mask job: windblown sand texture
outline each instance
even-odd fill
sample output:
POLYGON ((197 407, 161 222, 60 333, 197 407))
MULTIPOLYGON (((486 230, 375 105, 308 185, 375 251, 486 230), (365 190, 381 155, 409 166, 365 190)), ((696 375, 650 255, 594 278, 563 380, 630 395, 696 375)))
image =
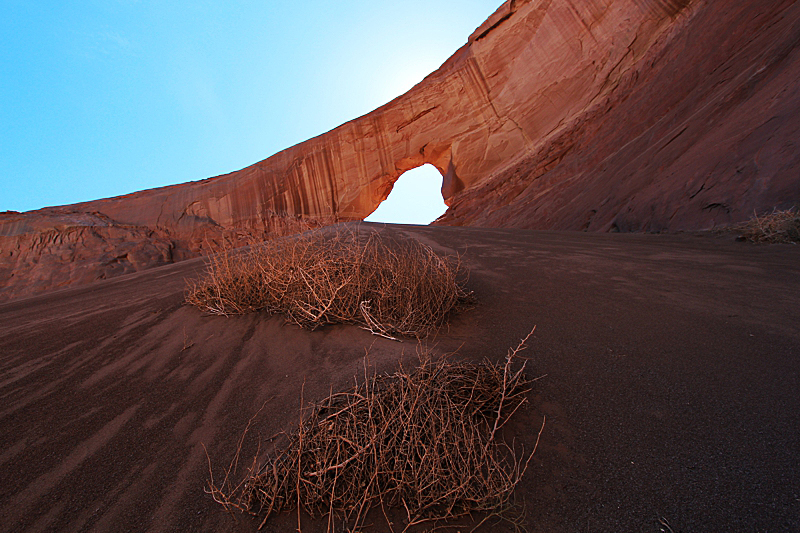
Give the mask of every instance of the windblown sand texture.
MULTIPOLYGON (((798 387, 800 247, 735 242, 733 237, 537 232, 521 230, 398 226, 400 236, 418 239, 441 254, 461 253, 480 305, 456 316, 429 347, 434 355, 458 351, 458 362, 499 361, 536 325, 526 351, 528 376, 537 378, 527 402, 504 427, 508 437, 531 451, 546 415, 539 446, 513 497, 526 506, 529 531, 655 531, 664 516, 676 531, 790 531, 798 529, 798 387)), ((240 457, 252 458, 260 437, 266 452, 271 435, 297 427, 300 407, 353 387, 355 377, 363 377, 366 349, 369 368, 382 374, 418 364, 416 343, 385 340, 353 325, 327 326, 311 332, 286 324, 283 318, 254 313, 235 317, 207 316, 183 304, 185 280, 203 273, 204 262, 196 259, 4 304, 0 308, 0 531, 255 531, 260 519, 232 518, 204 492, 208 479, 207 452, 215 469, 227 468, 250 418, 264 406, 252 424, 240 457)), ((272 516, 263 531, 295 531, 296 513, 272 516)), ((325 531, 328 524, 303 517, 303 532, 325 531)), ((501 525, 483 531, 514 531, 501 525)))

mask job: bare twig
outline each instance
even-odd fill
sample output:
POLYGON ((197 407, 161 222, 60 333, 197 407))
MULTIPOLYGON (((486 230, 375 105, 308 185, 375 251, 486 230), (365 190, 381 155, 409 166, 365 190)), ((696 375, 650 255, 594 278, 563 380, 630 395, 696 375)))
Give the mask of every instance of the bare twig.
POLYGON ((775 210, 760 216, 755 212, 749 221, 724 229, 724 231, 734 231, 739 233, 742 239, 757 243, 800 243, 800 213, 794 207, 786 210, 775 210))
POLYGON ((311 329, 334 323, 356 323, 376 335, 395 340, 400 336, 420 337, 434 332, 444 324, 449 312, 467 306, 472 296, 464 288, 466 273, 458 258, 441 258, 425 245, 413 240, 400 240, 371 232, 364 234, 342 230, 337 233, 317 231, 294 237, 254 244, 246 251, 231 250, 224 242, 220 252, 209 257, 206 274, 200 279, 187 282, 186 301, 211 314, 228 316, 261 310, 285 315, 290 322, 311 329))
POLYGON ((515 349, 510 350, 503 364, 456 362, 447 357, 436 359, 421 354, 419 366, 410 372, 401 367, 391 375, 368 375, 366 359, 364 380, 348 391, 333 393, 310 408, 285 447, 278 450, 259 467, 252 469, 242 484, 227 492, 217 486, 213 498, 226 507, 264 516, 262 527, 271 514, 294 508, 298 514, 298 531, 302 509, 312 516, 327 516, 328 530, 363 528, 368 511, 379 506, 389 528, 394 531, 387 508, 402 509, 406 516, 405 529, 417 524, 441 522, 478 513, 503 516, 512 492, 526 472, 544 430, 544 419, 531 453, 523 453, 499 438, 499 430, 526 401, 531 381, 524 374, 524 364, 516 365, 517 355, 532 332, 515 349))

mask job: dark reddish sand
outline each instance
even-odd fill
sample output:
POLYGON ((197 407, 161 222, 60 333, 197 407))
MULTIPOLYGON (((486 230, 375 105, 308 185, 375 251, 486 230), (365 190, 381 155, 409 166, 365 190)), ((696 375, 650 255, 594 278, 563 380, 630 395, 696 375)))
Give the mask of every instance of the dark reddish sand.
MULTIPOLYGON (((800 531, 800 246, 758 246, 733 241, 732 237, 561 233, 508 230, 397 226, 394 230, 418 238, 441 251, 460 251, 472 272, 470 282, 480 301, 478 308, 456 317, 435 343, 436 353, 461 348, 459 358, 499 360, 536 324, 527 354, 533 375, 547 375, 535 383, 529 406, 508 431, 530 448, 546 414, 547 420, 538 451, 516 496, 526 504, 528 530, 562 532, 658 532, 658 518, 665 517, 676 532, 747 531, 800 531)), ((379 339, 351 325, 306 332, 267 316, 208 317, 182 304, 184 280, 203 268, 202 261, 187 262, 0 305, 0 531, 253 531, 259 523, 247 517, 232 518, 203 491, 209 473, 204 444, 216 468, 226 465, 249 418, 264 404, 244 451, 252 454, 258 434, 265 438, 296 423, 303 387, 306 401, 346 387, 363 371, 365 349, 377 370, 392 370, 400 359, 413 363, 417 344, 379 339)), ((266 531, 292 531, 298 518, 293 514, 269 521, 266 531)), ((323 531, 325 523, 303 517, 303 531, 323 531)))

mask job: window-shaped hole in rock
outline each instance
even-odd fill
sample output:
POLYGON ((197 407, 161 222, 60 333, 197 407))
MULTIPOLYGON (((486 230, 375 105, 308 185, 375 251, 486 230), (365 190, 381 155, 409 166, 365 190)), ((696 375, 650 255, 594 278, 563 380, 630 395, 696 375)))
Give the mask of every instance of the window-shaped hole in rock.
POLYGON ((441 191, 442 177, 438 170, 431 164, 426 164, 407 171, 398 178, 387 198, 365 220, 369 222, 383 222, 387 223, 427 225, 439 217, 446 211, 447 207, 443 200, 441 191))

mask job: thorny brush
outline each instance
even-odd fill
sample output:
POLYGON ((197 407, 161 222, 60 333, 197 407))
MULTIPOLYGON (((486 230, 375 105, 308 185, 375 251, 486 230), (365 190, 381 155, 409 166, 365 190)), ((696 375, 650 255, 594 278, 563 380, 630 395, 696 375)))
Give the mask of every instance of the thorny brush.
POLYGON ((328 530, 363 530, 368 511, 379 508, 390 530, 395 531, 390 515, 399 511, 405 515, 403 531, 422 523, 438 524, 477 513, 485 515, 476 528, 491 516, 501 516, 512 506, 511 494, 527 470, 544 428, 544 419, 531 452, 526 453, 518 444, 504 442, 498 432, 525 403, 533 381, 525 376, 526 361, 516 364, 529 334, 515 349, 509 350, 504 364, 456 362, 447 357, 435 359, 422 355, 419 366, 410 371, 401 366, 394 374, 367 376, 348 391, 335 393, 305 409, 297 430, 284 435, 288 443, 275 449, 266 460, 255 457, 244 478, 235 486, 232 480, 244 437, 222 481, 215 481, 209 460, 210 479, 206 491, 229 511, 236 510, 262 517, 261 528, 273 514, 295 509, 298 514, 299 531, 301 509, 313 517, 327 517, 328 530))
POLYGON ((429 247, 413 239, 402 240, 372 231, 360 232, 340 230, 334 233, 318 230, 291 237, 252 244, 248 250, 223 249, 209 257, 205 276, 187 283, 186 302, 212 314, 235 315, 259 310, 284 315, 290 322, 311 330, 327 324, 346 323, 357 324, 375 334, 394 339, 396 335, 423 337, 434 332, 443 325, 449 312, 469 305, 472 296, 464 287, 466 272, 458 257, 441 257, 429 247))
POLYGON ((742 239, 756 243, 800 243, 800 213, 794 207, 786 210, 777 210, 760 216, 755 213, 750 220, 731 227, 730 231, 739 232, 742 239))

